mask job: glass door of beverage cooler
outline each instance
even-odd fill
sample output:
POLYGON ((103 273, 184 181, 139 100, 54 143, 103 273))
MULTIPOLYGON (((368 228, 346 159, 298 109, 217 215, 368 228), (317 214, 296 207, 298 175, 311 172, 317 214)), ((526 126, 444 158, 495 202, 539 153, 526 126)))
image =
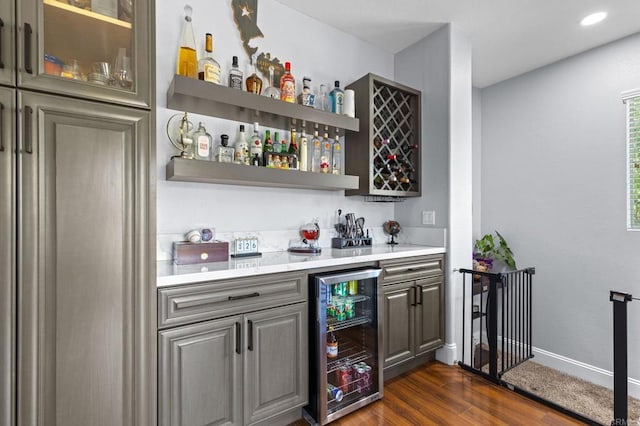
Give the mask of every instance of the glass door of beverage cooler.
POLYGON ((379 269, 369 268, 339 274, 317 275, 311 278, 314 288, 314 300, 310 303, 316 317, 311 326, 311 345, 310 403, 306 410, 307 414, 319 425, 328 423, 382 397, 382 354, 380 348, 382 330, 379 326, 377 277, 381 274, 379 269))

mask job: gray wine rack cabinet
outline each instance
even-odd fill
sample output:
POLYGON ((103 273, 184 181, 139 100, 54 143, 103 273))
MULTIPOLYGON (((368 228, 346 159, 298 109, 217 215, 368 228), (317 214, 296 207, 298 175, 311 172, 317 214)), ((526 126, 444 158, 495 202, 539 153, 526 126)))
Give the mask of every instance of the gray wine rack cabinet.
POLYGON ((355 105, 360 121, 359 132, 346 131, 350 142, 345 161, 346 174, 360 176, 359 189, 347 190, 344 195, 367 195, 389 197, 415 197, 421 195, 421 171, 420 167, 421 145, 421 92, 417 90, 373 74, 367 74, 345 88, 355 90, 355 105))

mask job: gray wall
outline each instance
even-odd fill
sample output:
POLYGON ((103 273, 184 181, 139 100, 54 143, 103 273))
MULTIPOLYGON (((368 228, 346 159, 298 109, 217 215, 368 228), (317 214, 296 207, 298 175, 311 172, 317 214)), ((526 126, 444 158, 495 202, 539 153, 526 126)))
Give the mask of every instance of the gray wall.
MULTIPOLYGON (((626 185, 625 110, 620 96, 622 91, 640 87, 640 33, 487 88, 482 91, 482 159, 482 232, 500 230, 513 247, 519 266, 536 266, 534 302, 534 346, 608 370, 612 370, 612 316, 608 293, 611 288, 640 294, 640 233, 626 231, 626 185)), ((640 366, 636 359, 640 349, 640 301, 630 304, 629 376, 640 379, 640 366)))

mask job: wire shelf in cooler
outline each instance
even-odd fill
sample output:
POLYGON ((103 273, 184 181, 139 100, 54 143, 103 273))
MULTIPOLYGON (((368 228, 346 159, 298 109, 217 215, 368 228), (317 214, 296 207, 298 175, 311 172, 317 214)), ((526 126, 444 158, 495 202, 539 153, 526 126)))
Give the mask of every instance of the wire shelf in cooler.
POLYGON ((366 350, 366 348, 362 345, 350 340, 346 340, 338 345, 338 358, 332 360, 328 358, 327 365, 327 375, 337 370, 344 365, 351 365, 361 361, 363 361, 373 357, 372 353, 366 350))
POLYGON ((344 329, 359 325, 367 324, 372 322, 371 314, 370 311, 363 311, 362 314, 351 319, 339 320, 334 317, 327 317, 327 330, 330 326, 334 331, 336 331, 344 329))

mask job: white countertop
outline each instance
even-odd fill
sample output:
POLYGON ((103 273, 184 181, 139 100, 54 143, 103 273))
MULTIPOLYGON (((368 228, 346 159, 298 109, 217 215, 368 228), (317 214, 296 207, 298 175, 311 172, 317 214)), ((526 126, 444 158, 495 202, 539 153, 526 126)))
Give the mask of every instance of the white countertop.
POLYGON ((285 251, 263 253, 261 257, 255 257, 231 259, 227 262, 220 262, 191 265, 176 265, 171 261, 161 261, 157 263, 157 287, 164 287, 182 284, 193 283, 231 278, 246 277, 255 275, 347 265, 354 263, 368 262, 407 257, 445 253, 444 247, 401 244, 393 246, 387 244, 345 249, 323 248, 321 254, 314 255, 296 254, 285 251))

